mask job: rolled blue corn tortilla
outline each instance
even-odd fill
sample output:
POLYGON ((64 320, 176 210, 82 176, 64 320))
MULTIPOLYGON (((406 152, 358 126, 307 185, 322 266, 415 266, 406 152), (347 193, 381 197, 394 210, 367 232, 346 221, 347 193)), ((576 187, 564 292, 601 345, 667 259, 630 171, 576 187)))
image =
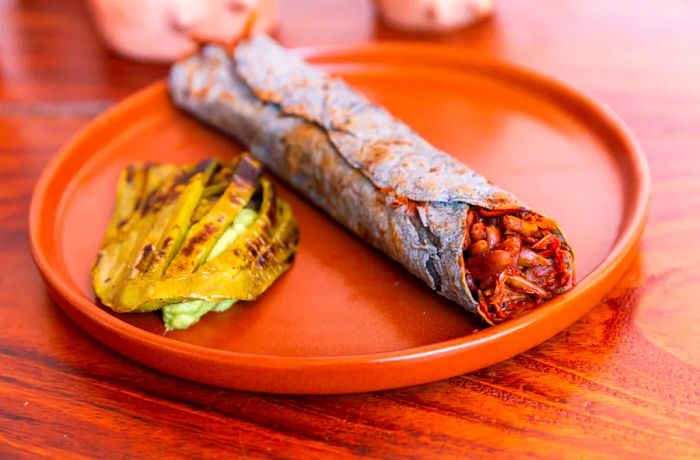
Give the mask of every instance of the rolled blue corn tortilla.
POLYGON ((574 283, 574 255, 558 225, 454 158, 429 144, 412 130, 381 107, 368 100, 339 79, 335 78, 308 64, 264 35, 245 39, 232 48, 211 44, 203 46, 198 53, 174 64, 168 81, 173 104, 245 144, 271 171, 351 231, 398 262, 437 292, 493 324, 515 317, 570 289, 574 283))

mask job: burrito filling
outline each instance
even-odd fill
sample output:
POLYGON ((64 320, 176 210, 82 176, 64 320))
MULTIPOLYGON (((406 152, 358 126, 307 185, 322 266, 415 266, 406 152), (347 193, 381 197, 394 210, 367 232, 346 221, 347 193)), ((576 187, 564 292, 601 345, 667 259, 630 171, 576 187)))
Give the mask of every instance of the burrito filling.
POLYGON ((533 212, 520 209, 492 210, 472 206, 466 217, 466 232, 464 236, 464 251, 465 281, 471 293, 478 302, 478 314, 491 325, 530 311, 543 302, 570 289, 574 282, 573 259, 572 251, 559 231, 554 221, 533 212))

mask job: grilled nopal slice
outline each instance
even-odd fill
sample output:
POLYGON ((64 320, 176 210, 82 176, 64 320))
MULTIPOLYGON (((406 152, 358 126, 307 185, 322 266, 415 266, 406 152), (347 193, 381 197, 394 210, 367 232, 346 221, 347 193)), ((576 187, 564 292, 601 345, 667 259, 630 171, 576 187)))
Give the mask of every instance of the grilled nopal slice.
POLYGON ((144 312, 163 309, 167 328, 181 328, 210 310, 222 311, 238 300, 253 300, 263 293, 292 263, 298 244, 298 227, 290 206, 276 196, 273 184, 261 176, 261 164, 247 154, 241 154, 232 164, 222 164, 216 160, 207 160, 193 166, 138 164, 127 167, 120 175, 117 192, 117 201, 91 275, 94 291, 103 304, 117 312, 144 312))

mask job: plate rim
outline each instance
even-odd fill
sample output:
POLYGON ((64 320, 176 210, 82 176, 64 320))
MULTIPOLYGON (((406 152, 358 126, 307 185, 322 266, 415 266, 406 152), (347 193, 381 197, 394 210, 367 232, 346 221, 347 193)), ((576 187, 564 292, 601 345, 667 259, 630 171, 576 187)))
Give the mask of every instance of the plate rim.
MULTIPOLYGON (((441 358, 491 344, 525 329, 532 329, 553 314, 563 314, 571 299, 585 295, 596 297, 596 301, 567 320, 565 325, 546 332, 538 339, 524 347, 515 346, 516 352, 505 351, 506 358, 486 359, 486 366, 521 353, 547 340, 579 319, 608 292, 607 287, 602 293, 599 286, 616 282, 609 277, 618 274, 620 278, 631 261, 631 256, 640 238, 648 215, 651 190, 650 172, 644 153, 631 131, 613 111, 595 98, 569 84, 530 68, 489 56, 467 52, 463 48, 440 45, 393 42, 373 42, 359 44, 311 46, 294 50, 301 56, 313 60, 342 58, 344 54, 362 56, 368 54, 416 57, 464 66, 493 70, 546 87, 596 115, 624 146, 632 179, 638 185, 629 201, 634 203, 634 207, 607 256, 571 291, 519 318, 470 334, 447 340, 405 349, 374 353, 336 356, 288 356, 229 351, 183 342, 146 331, 130 324, 104 311, 71 287, 49 260, 40 242, 40 227, 46 194, 62 163, 62 159, 90 137, 95 128, 119 119, 120 115, 154 97, 167 96, 166 82, 162 80, 136 92, 88 122, 57 151, 42 172, 32 194, 29 216, 29 237, 32 256, 42 276, 64 311, 91 335, 117 352, 142 362, 131 353, 125 353, 107 344, 73 315, 78 313, 117 336, 127 336, 168 353, 199 359, 231 369, 242 367, 260 370, 286 370, 331 369, 341 366, 359 370, 391 363, 441 358), (62 300, 67 302, 78 311, 68 311, 62 300)), ((170 371, 166 371, 190 379, 227 387, 259 390, 259 388, 216 383, 215 379, 199 378, 170 371)), ((360 388, 351 383, 344 385, 350 392, 399 387, 406 384, 377 385, 360 388)), ((304 391, 305 387, 288 392, 282 388, 265 388, 261 391, 285 393, 336 393, 349 391, 304 391)), ((430 377, 424 380, 413 378, 408 384, 424 383, 435 379, 430 377)), ((458 375, 466 371, 447 372, 443 377, 458 375)), ((467 370, 474 370, 485 366, 478 365, 467 370)), ((55 218, 49 223, 55 228, 55 218)), ((150 367, 163 368, 151 363, 150 367)))

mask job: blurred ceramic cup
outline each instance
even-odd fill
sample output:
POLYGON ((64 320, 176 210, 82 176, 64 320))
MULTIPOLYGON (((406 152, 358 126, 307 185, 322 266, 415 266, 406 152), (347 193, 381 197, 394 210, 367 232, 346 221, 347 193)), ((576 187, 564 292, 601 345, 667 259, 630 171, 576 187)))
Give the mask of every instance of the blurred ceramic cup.
POLYGON ((88 0, 96 24, 106 44, 117 53, 133 59, 153 61, 170 61, 190 51, 196 46, 191 37, 201 40, 210 40, 226 42, 237 39, 247 27, 252 32, 270 32, 276 24, 277 0, 88 0))
POLYGON ((409 31, 430 32, 446 32, 471 25, 491 15, 493 8, 493 0, 377 0, 380 13, 385 22, 391 26, 409 31))

